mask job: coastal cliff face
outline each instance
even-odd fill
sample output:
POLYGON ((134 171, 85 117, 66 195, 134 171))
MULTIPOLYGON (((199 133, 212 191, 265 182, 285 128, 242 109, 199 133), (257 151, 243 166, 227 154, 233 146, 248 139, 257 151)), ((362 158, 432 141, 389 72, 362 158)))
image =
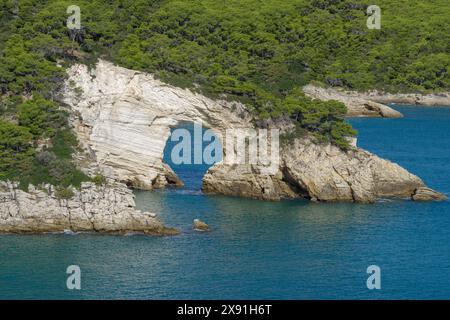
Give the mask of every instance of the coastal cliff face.
MULTIPOLYGON (((163 163, 163 151, 171 128, 182 122, 198 122, 222 134, 226 129, 253 128, 251 117, 243 105, 221 101, 215 101, 195 93, 168 85, 147 74, 122 68, 101 60, 94 70, 89 70, 84 64, 71 67, 63 99, 73 110, 72 123, 79 139, 96 163, 101 172, 108 177, 142 189, 150 189, 180 182, 170 168, 163 163)), ((296 139, 288 146, 281 149, 279 171, 269 175, 262 166, 254 165, 234 165, 219 163, 210 168, 203 180, 203 192, 215 193, 273 200, 288 198, 305 197, 313 200, 371 202, 380 197, 411 197, 419 189, 424 187, 423 181, 399 166, 358 148, 345 152, 334 146, 317 144, 308 139, 296 139)), ((374 112, 380 115, 401 116, 390 108, 381 106, 374 112)))
POLYGON ((95 69, 90 70, 84 65, 75 65, 68 71, 70 79, 67 83, 63 99, 73 110, 72 122, 77 136, 82 145, 93 157, 100 171, 107 177, 120 181, 137 188, 149 190, 171 184, 180 185, 181 183, 171 169, 163 163, 163 153, 171 128, 183 122, 197 122, 218 132, 231 128, 243 128, 250 127, 250 117, 241 104, 222 101, 215 101, 195 93, 168 85, 156 79, 151 75, 115 66, 111 63, 100 60, 95 69))
POLYGON ((28 192, 20 190, 16 183, 0 181, 0 233, 35 233, 71 231, 76 232, 94 232, 123 234, 133 232, 137 232, 152 235, 172 235, 177 233, 176 229, 167 228, 157 219, 155 214, 135 210, 134 194, 125 185, 117 184, 106 186, 97 186, 92 183, 83 183, 80 190, 73 190, 73 196, 69 199, 58 199, 54 187, 48 185, 38 189, 30 184, 28 192))
POLYGON ((278 174, 272 176, 260 174, 258 168, 249 165, 231 166, 223 164, 218 164, 211 168, 205 176, 203 186, 203 191, 208 192, 273 200, 302 197, 318 201, 351 201, 365 203, 374 202, 377 198, 390 197, 410 198, 418 189, 424 186, 422 180, 394 163, 380 158, 362 149, 357 149, 345 152, 331 145, 318 145, 307 139, 297 139, 295 142, 282 150, 282 159, 278 174))

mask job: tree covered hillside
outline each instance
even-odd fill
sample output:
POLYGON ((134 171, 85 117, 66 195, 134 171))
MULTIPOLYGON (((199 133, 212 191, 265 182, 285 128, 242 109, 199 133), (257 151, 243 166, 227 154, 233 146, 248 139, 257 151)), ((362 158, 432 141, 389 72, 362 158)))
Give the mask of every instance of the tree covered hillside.
POLYGON ((301 87, 313 81, 320 85, 340 86, 357 90, 380 89, 392 92, 431 92, 448 91, 450 87, 450 3, 446 0, 385 0, 381 1, 333 0, 109 0, 0 0, 0 179, 12 178, 35 183, 47 181, 60 186, 77 185, 87 178, 73 166, 70 155, 77 144, 68 127, 67 112, 56 101, 58 91, 65 78, 64 68, 75 62, 94 63, 96 58, 101 56, 122 66, 153 73, 163 80, 178 86, 191 88, 213 97, 226 94, 228 98, 244 101, 259 119, 289 117, 297 123, 299 133, 309 131, 321 141, 329 141, 343 148, 348 148, 346 137, 356 134, 344 120, 345 108, 341 103, 313 101, 302 94, 301 87), (366 8, 373 4, 381 6, 381 30, 368 30, 366 8), (69 30, 66 25, 69 5, 78 5, 81 10, 81 30, 69 30))

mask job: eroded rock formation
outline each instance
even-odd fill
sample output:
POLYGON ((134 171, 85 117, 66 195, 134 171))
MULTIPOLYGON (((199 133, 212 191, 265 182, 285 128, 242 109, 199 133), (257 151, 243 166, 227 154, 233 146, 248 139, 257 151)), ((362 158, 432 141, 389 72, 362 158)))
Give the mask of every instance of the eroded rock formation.
POLYGON ((442 201, 447 200, 447 197, 444 195, 429 188, 425 187, 421 187, 421 188, 416 189, 413 195, 412 196, 412 200, 417 201, 442 201))
MULTIPOLYGON (((177 182, 176 176, 168 166, 163 163, 163 151, 171 128, 182 122, 198 122, 222 134, 226 129, 247 128, 253 127, 250 115, 241 104, 222 101, 215 101, 195 93, 168 85, 147 74, 122 68, 105 61, 99 61, 97 68, 90 70, 84 65, 75 65, 69 71, 69 77, 63 99, 74 111, 73 122, 75 131, 83 145, 89 152, 104 175, 142 189, 150 189, 177 182)), ((314 200, 371 202, 380 197, 411 197, 418 188, 424 187, 424 183, 418 178, 399 166, 358 148, 345 152, 333 146, 318 145, 307 139, 298 139, 281 151, 279 169, 277 173, 269 175, 259 165, 231 165, 220 163, 210 168, 203 181, 203 191, 208 192, 272 200, 283 198, 305 197, 314 200)), ((368 107, 364 101, 366 115, 400 117, 399 113, 385 106, 372 105, 368 107)), ((361 115, 360 105, 356 108, 361 115)))
POLYGON ((58 199, 55 189, 50 184, 40 189, 30 185, 27 193, 20 190, 16 183, 0 181, 0 232, 9 233, 35 233, 71 231, 76 232, 94 232, 123 234, 133 232, 137 232, 152 235, 173 235, 179 232, 175 229, 166 227, 157 219, 155 214, 140 211, 135 209, 134 195, 125 185, 117 184, 106 186, 97 186, 92 183, 83 183, 80 190, 73 189, 73 196, 69 199, 58 199))
POLYGON ((95 69, 90 70, 84 65, 74 65, 68 72, 70 77, 64 93, 63 101, 69 105, 73 111, 72 121, 78 137, 83 146, 90 152, 104 175, 137 188, 148 190, 170 184, 180 184, 172 170, 163 164, 163 153, 171 128, 183 122, 196 122, 219 132, 229 128, 249 127, 250 117, 241 104, 222 101, 215 101, 195 93, 168 85, 156 79, 151 75, 115 66, 111 63, 100 60, 95 69))
POLYGON ((303 86, 304 93, 309 97, 320 100, 336 100, 345 104, 348 110, 347 115, 350 117, 360 117, 358 116, 369 117, 399 118, 403 116, 401 113, 383 104, 374 101, 364 96, 359 95, 355 93, 345 91, 332 88, 324 88, 311 85, 303 86))
POLYGON ((396 164, 378 157, 361 149, 357 149, 345 152, 334 146, 328 145, 318 145, 307 139, 297 139, 293 144, 282 149, 282 159, 278 173, 274 175, 261 174, 257 166, 247 165, 233 165, 218 164, 209 169, 203 180, 203 190, 207 192, 272 200, 278 200, 282 198, 295 198, 300 197, 322 201, 350 201, 366 203, 373 202, 378 198, 389 197, 409 198, 424 186, 422 180, 396 164))

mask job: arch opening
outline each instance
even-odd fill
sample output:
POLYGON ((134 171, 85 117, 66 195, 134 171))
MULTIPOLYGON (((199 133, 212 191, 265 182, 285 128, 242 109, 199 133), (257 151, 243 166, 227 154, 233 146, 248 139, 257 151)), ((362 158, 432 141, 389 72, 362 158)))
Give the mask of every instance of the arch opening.
POLYGON ((199 123, 189 122, 181 122, 171 128, 171 133, 167 141, 164 149, 163 162, 171 168, 184 185, 181 189, 189 191, 200 191, 202 186, 202 180, 208 169, 216 163, 222 161, 222 144, 220 138, 210 130, 199 123))

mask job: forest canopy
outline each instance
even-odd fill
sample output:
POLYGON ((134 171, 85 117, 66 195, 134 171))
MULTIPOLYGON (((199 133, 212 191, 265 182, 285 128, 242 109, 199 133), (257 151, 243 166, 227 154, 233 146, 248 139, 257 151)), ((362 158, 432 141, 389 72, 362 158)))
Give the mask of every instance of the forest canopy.
POLYGON ((65 77, 64 68, 75 62, 94 63, 99 56, 125 67, 152 73, 166 82, 199 91, 212 97, 219 96, 245 102, 258 119, 289 117, 298 125, 299 132, 308 131, 321 140, 333 143, 344 149, 348 148, 347 138, 356 133, 344 120, 345 106, 335 101, 323 102, 308 99, 301 90, 302 86, 312 82, 326 86, 339 86, 356 90, 377 89, 392 92, 433 92, 448 91, 450 87, 450 6, 448 0, 409 1, 405 0, 364 1, 350 0, 130 0, 0 0, 0 163, 0 179, 14 176, 14 168, 21 168, 21 178, 36 182, 41 180, 63 185, 76 184, 85 177, 71 164, 70 151, 77 145, 68 128, 67 113, 61 111, 56 96, 65 77), (379 5, 381 9, 381 30, 369 30, 366 25, 368 5, 379 5), (75 4, 81 9, 81 29, 67 29, 67 7, 75 4), (31 147, 44 139, 51 140, 49 150, 38 152, 31 147), (36 177, 37 167, 43 174, 36 177), (9 129, 13 134, 10 138, 6 133, 9 129))

